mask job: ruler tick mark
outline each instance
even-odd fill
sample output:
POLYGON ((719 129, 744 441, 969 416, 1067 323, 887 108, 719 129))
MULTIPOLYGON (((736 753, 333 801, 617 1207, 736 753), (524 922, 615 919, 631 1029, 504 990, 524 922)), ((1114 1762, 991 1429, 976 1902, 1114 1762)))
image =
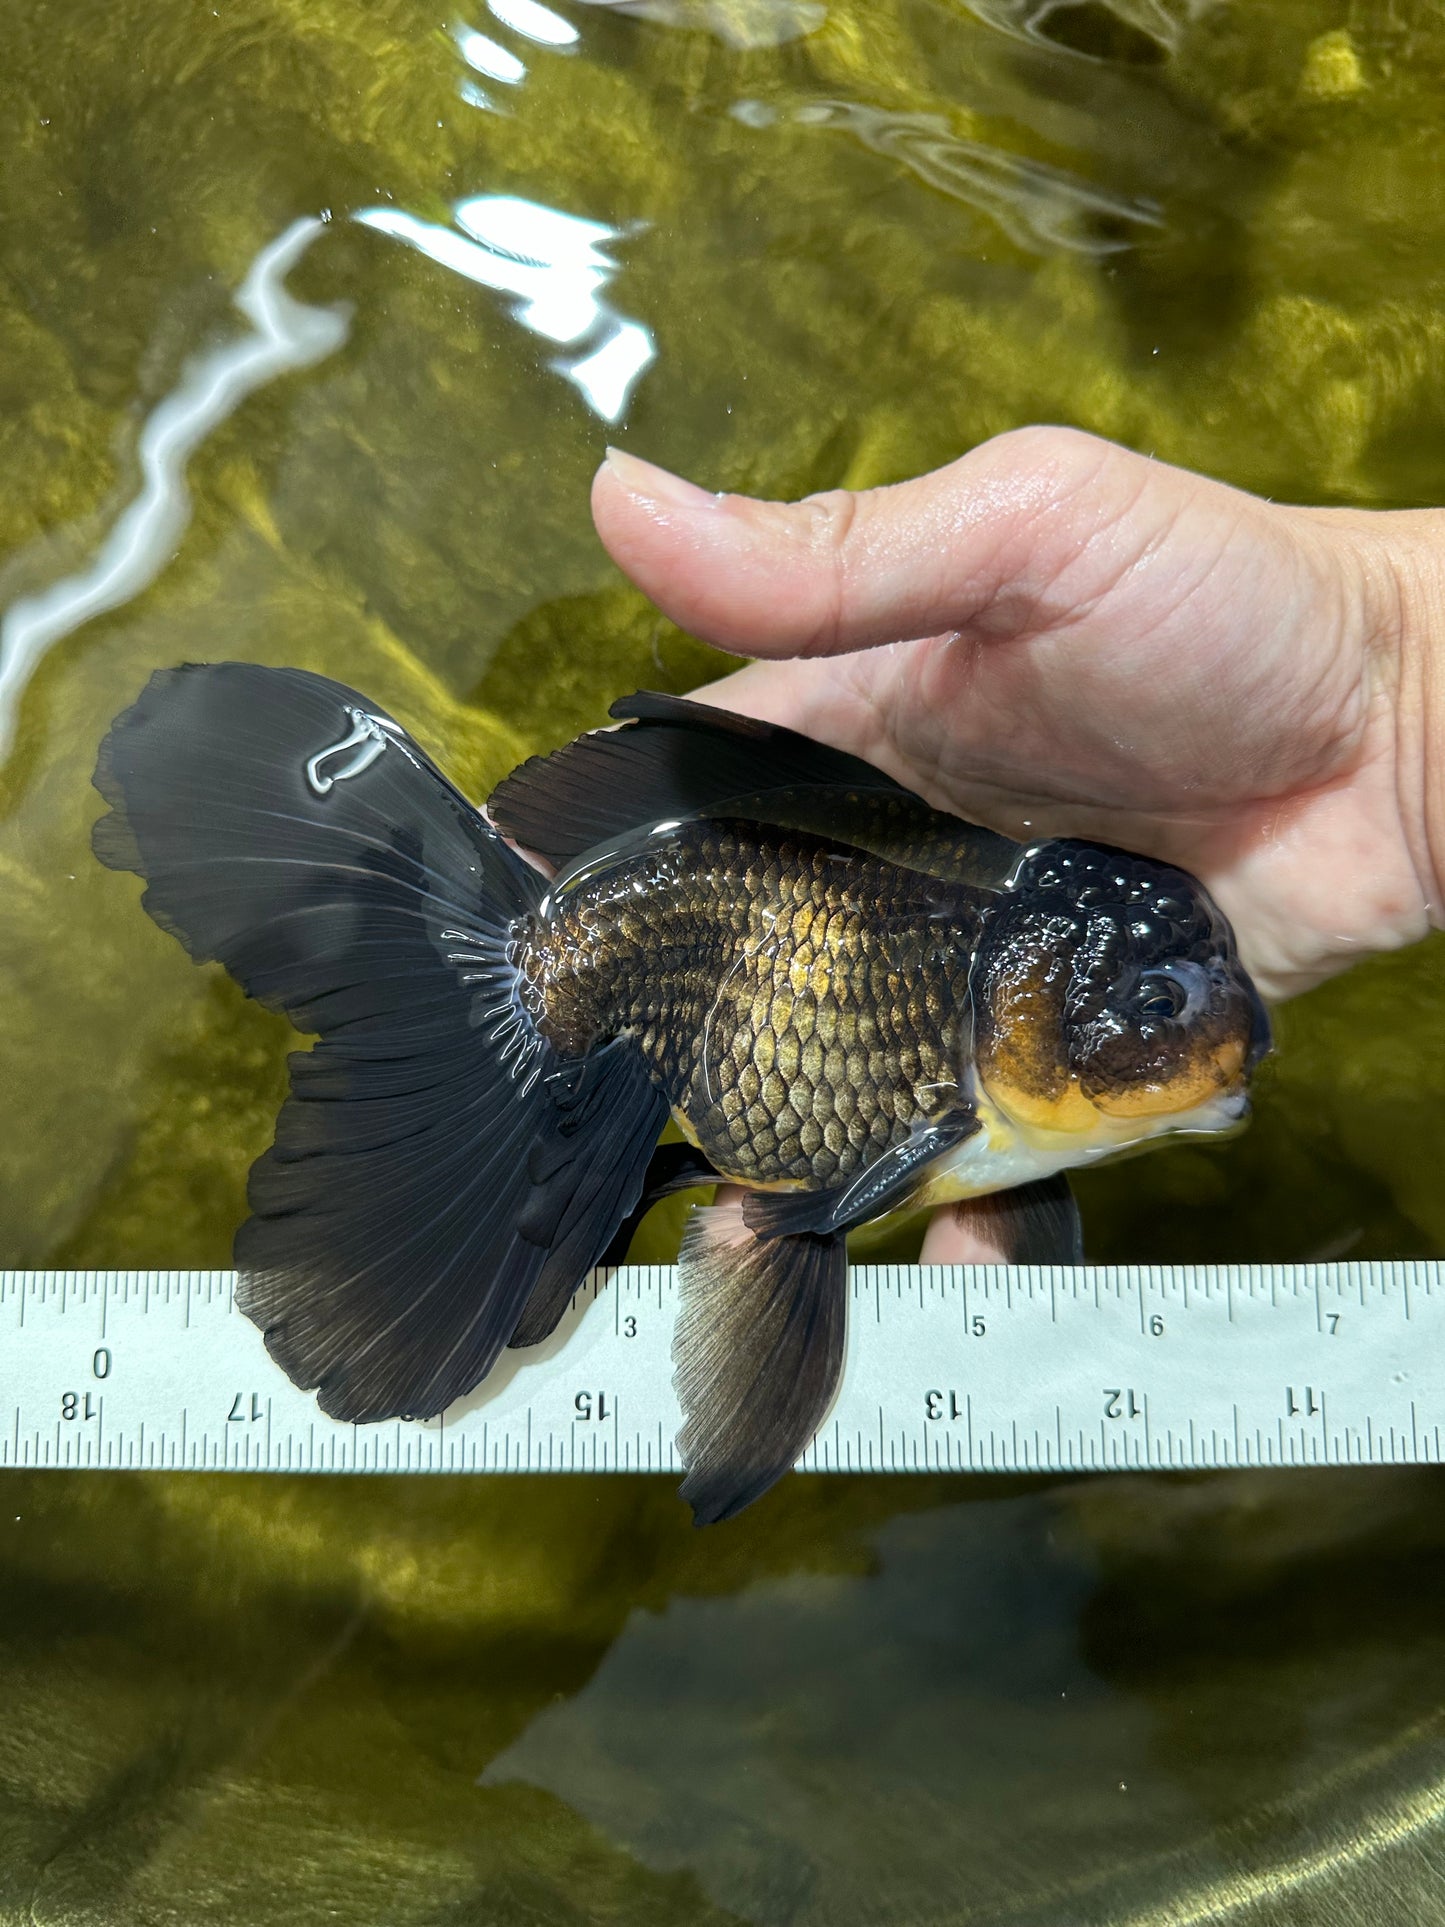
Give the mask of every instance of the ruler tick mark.
MULTIPOLYGON (((1438 1462, 1445 1452, 1428 1412, 1445 1407, 1445 1294, 1435 1289, 1441 1266, 1422 1263, 1270 1267, 856 1267, 849 1294, 858 1308, 871 1296, 874 1321, 857 1320, 829 1430, 804 1455, 809 1468, 1005 1470, 1438 1462), (1307 1399, 1297 1342, 1312 1309, 1323 1360, 1361 1374, 1341 1427, 1317 1384, 1307 1399), (1372 1359, 1395 1359, 1404 1324, 1410 1323, 1410 1384, 1368 1374, 1372 1359), (1109 1393, 1136 1424, 1100 1423, 1099 1389, 1130 1384, 1133 1394, 1109 1393), (1308 1416, 1280 1416, 1285 1387, 1308 1416), (1344 1339, 1332 1339, 1328 1326, 1345 1306, 1344 1339), (1140 1331, 1147 1349, 1147 1387, 1140 1383, 1140 1331), (1163 1343, 1150 1330, 1151 1315, 1165 1319, 1163 1343)), ((569 1319, 587 1322, 582 1347, 527 1363, 479 1409, 456 1408, 430 1426, 338 1426, 289 1389, 235 1303, 231 1273, 0 1273, 0 1311, 9 1334, 0 1373, 12 1395, 12 1425, 0 1431, 0 1461, 7 1466, 141 1466, 403 1471, 677 1469, 668 1318, 641 1317, 635 1339, 623 1344, 624 1310, 674 1306, 675 1275, 663 1266, 615 1272, 612 1316, 597 1323, 598 1278, 579 1287, 569 1319), (576 1427, 569 1409, 578 1386, 606 1393, 605 1425, 576 1427), (190 1426, 189 1403, 224 1418, 239 1396, 260 1422, 190 1426), (123 1396, 92 1384, 97 1325, 123 1396), (94 1428, 53 1418, 62 1397, 94 1428)))

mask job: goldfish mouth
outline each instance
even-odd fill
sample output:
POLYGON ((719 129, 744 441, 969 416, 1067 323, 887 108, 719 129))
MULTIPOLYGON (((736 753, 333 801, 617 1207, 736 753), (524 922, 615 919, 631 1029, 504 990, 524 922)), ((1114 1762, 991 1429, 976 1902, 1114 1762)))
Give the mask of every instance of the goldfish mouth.
POLYGON ((1181 1130, 1210 1132, 1234 1127, 1248 1115, 1251 1101, 1247 1081, 1237 1074, 1226 1083, 1199 1078, 1179 1088, 1134 1094, 1132 1101, 1122 1102, 1087 1096, 1074 1078, 1059 1095, 1045 1099, 996 1079, 979 1079, 975 1087, 975 1101, 981 1095, 1006 1118, 1012 1128, 1042 1142, 1060 1143, 1069 1138, 1078 1142, 1123 1141, 1181 1130))
POLYGON ((1218 1139, 1238 1135, 1246 1126, 1252 1110, 1250 1090, 1242 1084, 1221 1093, 1193 1109, 1159 1120, 1159 1136, 1218 1139))
POLYGON ((1120 1130, 1123 1147, 1163 1136, 1215 1137, 1235 1134, 1244 1126, 1252 1110, 1249 1088, 1241 1083, 1220 1091, 1189 1107, 1125 1117, 1109 1117, 1106 1112, 1101 1120, 1120 1130))

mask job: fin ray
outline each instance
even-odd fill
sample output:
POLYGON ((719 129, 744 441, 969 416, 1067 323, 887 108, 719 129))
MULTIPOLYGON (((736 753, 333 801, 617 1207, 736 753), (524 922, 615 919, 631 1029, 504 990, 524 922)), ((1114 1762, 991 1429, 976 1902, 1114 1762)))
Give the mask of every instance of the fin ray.
POLYGON ((697 1525, 719 1522, 742 1510, 791 1469, 827 1413, 841 1373, 845 1339, 847 1263, 843 1238, 806 1235, 760 1240, 747 1228, 739 1204, 695 1208, 688 1223, 679 1263, 680 1311, 674 1338, 675 1381, 685 1420, 677 1438, 687 1472, 680 1494, 692 1507, 697 1525))
POLYGON ((237 1234, 238 1303, 261 1327, 277 1362, 333 1416, 356 1421, 433 1415, 480 1381, 505 1343, 549 1258, 547 1230, 529 1236, 529 1217, 544 1221, 571 1257, 581 1245, 603 1247, 627 1204, 589 1176, 614 1150, 609 1119, 568 1109, 554 1052, 532 1025, 511 953, 513 921, 539 904, 544 885, 394 722, 344 685, 303 672, 232 663, 160 671, 106 737, 95 781, 113 810, 95 829, 100 860, 146 878, 145 908, 200 961, 218 959, 250 993, 320 1039, 291 1060, 291 1087, 271 1147, 250 1174, 251 1216, 237 1234), (538 1146, 565 1146, 540 1185, 531 1174, 538 1146))
POLYGON ((565 1160, 556 1160, 557 1138, 537 1147, 531 1167, 535 1178, 539 1151, 552 1166, 548 1182, 563 1204, 551 1236, 547 1257, 508 1342, 517 1348, 535 1345, 551 1335, 585 1276, 599 1263, 639 1201, 658 1136, 667 1116, 666 1098, 650 1081, 640 1058, 629 1046, 613 1045, 604 1055, 601 1073, 579 1097, 579 1114, 565 1119, 559 1148, 577 1147, 565 1160))
POLYGON ((790 730, 682 698, 640 692, 611 706, 624 728, 591 732, 546 756, 532 758, 502 781, 488 800, 488 811, 502 832, 562 871, 590 853, 659 823, 701 816, 733 816, 810 834, 831 835, 893 863, 978 889, 1002 889, 1023 852, 1012 840, 934 809, 883 772, 857 758, 790 730))
POLYGON ((651 1157, 640 1196, 633 1209, 618 1228, 610 1245, 598 1262, 602 1265, 620 1265, 625 1261, 628 1249, 644 1218, 655 1204, 686 1189, 714 1186, 725 1181, 702 1151, 689 1143, 666 1143, 658 1146, 651 1157))

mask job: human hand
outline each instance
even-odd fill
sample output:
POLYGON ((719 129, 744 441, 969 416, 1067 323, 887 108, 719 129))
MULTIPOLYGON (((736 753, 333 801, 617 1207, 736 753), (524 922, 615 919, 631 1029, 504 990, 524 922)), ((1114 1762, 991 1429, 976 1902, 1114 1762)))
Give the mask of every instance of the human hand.
POLYGON ((1426 794, 1427 625, 1445 600, 1444 566, 1433 554, 1445 516, 1284 508, 1073 431, 1043 427, 999 436, 943 470, 894 487, 779 504, 703 493, 627 456, 611 456, 593 486, 596 525, 617 563, 679 624, 729 650, 766 659, 700 694, 862 754, 938 804, 1028 840, 1055 833, 1093 836, 1181 864, 1208 883, 1233 921, 1246 959, 1266 996, 1287 997, 1368 954, 1415 940, 1440 918, 1445 792, 1426 794))
MULTIPOLYGON (((612 454, 594 482, 593 511, 603 541, 624 571, 677 623, 727 649, 762 659, 699 694, 733 709, 789 725, 867 758, 941 806, 1027 840, 1058 834, 1092 836, 1177 863, 1203 878, 1232 920, 1246 961, 1266 996, 1287 997, 1366 955, 1412 941, 1440 922, 1445 845, 1445 680, 1430 632, 1445 641, 1445 515, 1284 508, 1065 428, 1030 428, 999 436, 938 472, 885 489, 831 492, 794 505, 707 494, 627 455, 612 454)), ((930 1234, 933 1260, 975 1255, 958 1225, 930 1234)))

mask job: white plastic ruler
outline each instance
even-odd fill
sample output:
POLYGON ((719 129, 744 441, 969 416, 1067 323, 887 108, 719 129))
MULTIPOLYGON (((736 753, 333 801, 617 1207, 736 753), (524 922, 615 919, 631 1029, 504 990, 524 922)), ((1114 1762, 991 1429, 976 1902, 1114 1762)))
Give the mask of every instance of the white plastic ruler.
MULTIPOLYGON (((821 1471, 1012 1471, 1438 1462, 1445 1456, 1445 1263, 1403 1263, 1203 1268, 858 1267, 851 1272, 848 1350, 840 1394, 800 1466, 821 1471)), ((670 1348, 677 1298, 673 1271, 646 1266, 601 1274, 585 1284, 555 1337, 538 1350, 507 1353, 486 1384, 437 1420, 356 1426, 333 1421, 269 1359, 255 1326, 233 1306, 231 1272, 0 1273, 0 1467, 144 1468, 396 1472, 679 1470, 670 1348)))

